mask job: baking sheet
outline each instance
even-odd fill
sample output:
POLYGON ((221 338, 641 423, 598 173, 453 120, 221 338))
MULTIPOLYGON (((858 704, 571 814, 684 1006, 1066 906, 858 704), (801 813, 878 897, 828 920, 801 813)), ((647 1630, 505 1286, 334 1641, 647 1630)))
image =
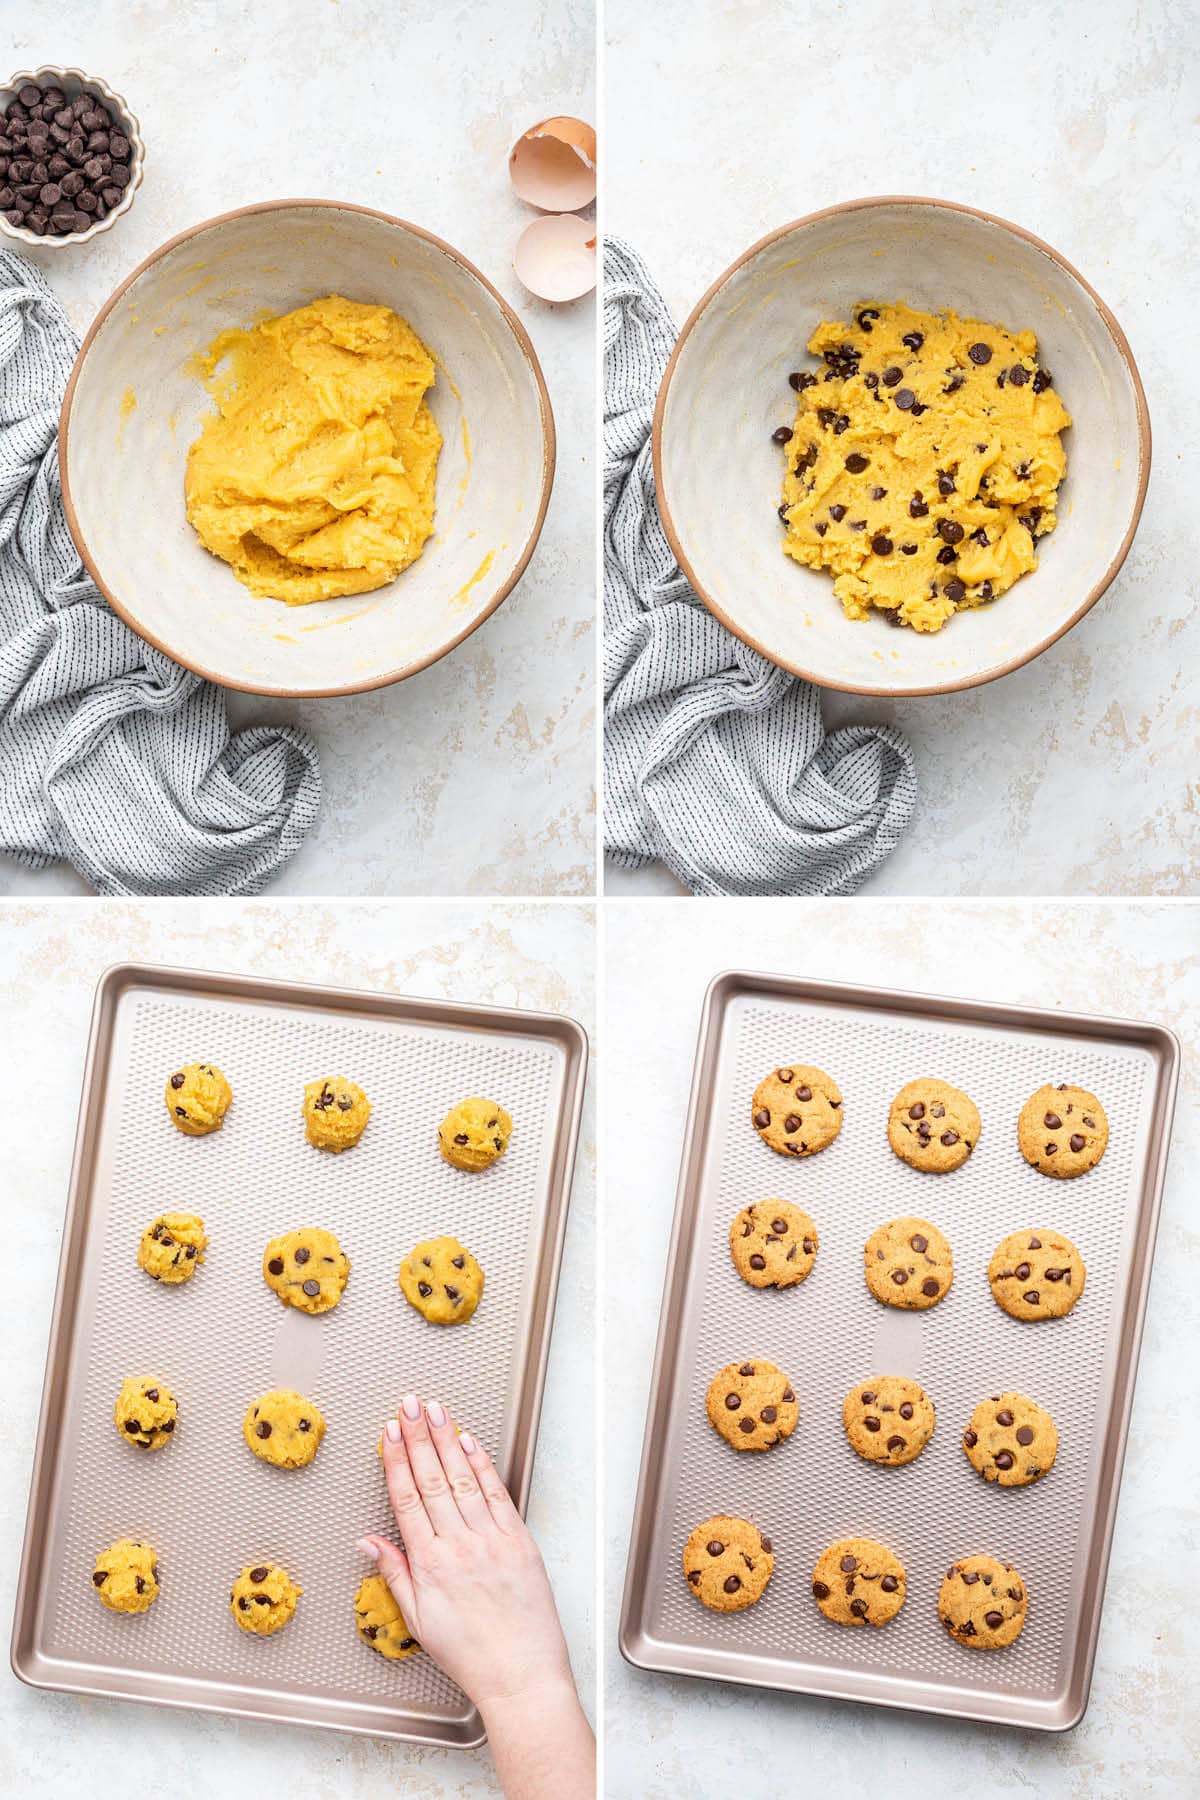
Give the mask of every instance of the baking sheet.
POLYGON ((522 1509, 528 1492, 586 1069, 587 1036, 567 1017, 127 964, 107 972, 96 993, 13 1630, 13 1669, 27 1683, 442 1744, 475 1745, 484 1735, 472 1705, 426 1654, 390 1664, 357 1639, 352 1598, 369 1567, 353 1545, 364 1532, 395 1534, 376 1446, 382 1423, 408 1389, 438 1400, 486 1446, 522 1509), (261 1252, 270 1236, 306 1223, 336 1230, 353 1268, 338 1308, 316 1318, 283 1308, 261 1278, 261 1252), (453 1330, 429 1325, 402 1299, 398 1263, 420 1238, 457 1234, 484 1268, 486 1292, 472 1321, 453 1330), (313 1465, 288 1472, 258 1462, 242 1442, 241 1415, 260 1391, 292 1385, 322 1406, 328 1431, 313 1465), (507 1156, 477 1177, 449 1168, 437 1153, 436 1126, 451 1103, 471 1093, 494 1094, 515 1117, 507 1156), (331 1073, 357 1079, 374 1105, 357 1148, 333 1157, 306 1144, 300 1110, 304 1082, 331 1073), (122 1534, 151 1541, 159 1552, 161 1595, 145 1616, 106 1613, 89 1581, 96 1552, 122 1534), (237 1631, 227 1608, 230 1583, 245 1562, 279 1560, 305 1591, 293 1620, 278 1636, 259 1640, 237 1631), (172 1131, 161 1097, 167 1075, 184 1060, 214 1061, 231 1079, 235 1100, 219 1133, 192 1140, 172 1131), (210 1240, 205 1262, 182 1288, 153 1284, 134 1262, 142 1229, 164 1210, 200 1212, 210 1240), (168 1381, 181 1405, 173 1444, 143 1457, 120 1440, 111 1418, 121 1379, 146 1372, 168 1381))
POLYGON ((1086 1710, 1178 1074, 1179 1047, 1172 1033, 1153 1025, 730 971, 710 986, 701 1024, 619 1631, 622 1651, 636 1666, 1047 1729, 1069 1728, 1086 1710), (993 1247, 1009 1232, 1038 1224, 1063 1230, 1079 1245, 1088 1270, 1086 1293, 1067 1319, 1027 1325, 1010 1318, 992 1300, 985 1273, 993 1247), (1005 1387, 1027 1392, 1052 1412, 1061 1439, 1055 1468, 1033 1488, 1003 1490, 984 1482, 967 1462, 960 1439, 976 1403, 1005 1387), (982 1136, 968 1164, 949 1176, 923 1174, 896 1159, 886 1140, 887 1106, 904 1081, 931 1073, 966 1089, 982 1112, 982 1136), (695 1524, 721 1511, 748 1516, 774 1541, 775 1572, 762 1600, 741 1614, 720 1616, 699 1605, 681 1576, 681 1548, 695 1524), (1023 1162, 1016 1145, 1016 1116, 1028 1095, 1045 1082, 1071 1081, 1097 1092, 1110 1120, 1110 1144, 1098 1168, 1075 1180, 1049 1180, 1023 1162), (1020 1640, 1004 1652, 976 1653, 949 1639, 936 1616, 939 1581, 955 1558, 984 1550, 1013 1563, 1029 1585, 1029 1614, 1020 1640), (843 1629, 824 1619, 811 1597, 811 1569, 825 1545, 845 1535, 871 1535, 893 1546, 908 1570, 907 1605, 887 1627, 843 1629), (827 1068, 844 1091, 844 1127, 828 1151, 795 1162, 768 1151, 749 1124, 750 1095, 765 1072, 790 1059, 827 1068), (945 1230, 955 1255, 955 1284, 946 1299, 924 1314, 880 1306, 864 1286, 861 1248, 875 1225, 911 1212, 945 1230), (708 1425, 703 1402, 710 1378, 726 1363, 760 1355, 778 1363, 792 1379, 801 1407, 793 1437, 763 1455, 733 1452, 708 1425), (932 1441, 914 1463, 895 1469, 864 1463, 845 1442, 841 1403, 852 1384, 885 1372, 911 1375, 927 1389, 938 1416, 932 1441), (817 1223, 821 1245, 812 1275, 792 1290, 753 1290, 736 1275, 729 1253, 728 1226, 742 1205, 778 1196, 806 1208, 817 1223))

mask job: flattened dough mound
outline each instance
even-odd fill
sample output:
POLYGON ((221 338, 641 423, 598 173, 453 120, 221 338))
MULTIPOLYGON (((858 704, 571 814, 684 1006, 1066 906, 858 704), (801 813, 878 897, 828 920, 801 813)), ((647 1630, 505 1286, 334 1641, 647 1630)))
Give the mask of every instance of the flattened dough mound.
POLYGON ((486 1283, 483 1271, 469 1251, 453 1236, 419 1242, 400 1266, 398 1280, 405 1298, 428 1322, 440 1325, 452 1325, 468 1321, 478 1306, 486 1283))
POLYGON ((264 1393, 251 1403, 243 1418, 243 1435, 247 1445, 256 1457, 277 1467, 290 1469, 308 1466, 315 1457, 326 1429, 324 1416, 314 1403, 294 1390, 276 1389, 264 1393))
POLYGON ((324 1313, 336 1306, 346 1286, 351 1266, 335 1234, 322 1228, 301 1228, 272 1239, 265 1248, 263 1258, 263 1277, 282 1303, 310 1314, 324 1313))
POLYGON ((297 1600, 303 1592, 280 1566, 263 1563, 244 1566, 231 1588, 230 1611, 240 1629, 256 1635, 271 1635, 283 1628, 294 1615, 297 1600))
POLYGON ((484 1097, 474 1096, 463 1100, 450 1110, 440 1124, 438 1133, 439 1149, 445 1161, 464 1171, 479 1172, 489 1167, 506 1153, 512 1130, 512 1119, 508 1112, 497 1103, 484 1097))
POLYGON ((371 1648, 389 1660, 400 1660, 419 1652, 421 1647, 406 1624, 401 1611, 382 1575, 368 1575, 359 1586, 354 1603, 358 1635, 371 1648))

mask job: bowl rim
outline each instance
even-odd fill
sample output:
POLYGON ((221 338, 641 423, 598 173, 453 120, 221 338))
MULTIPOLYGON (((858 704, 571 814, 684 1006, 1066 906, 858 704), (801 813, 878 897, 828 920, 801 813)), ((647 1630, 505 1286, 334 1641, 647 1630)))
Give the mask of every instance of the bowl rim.
POLYGON ((338 697, 381 689, 413 676, 449 654, 494 613, 523 576, 540 536, 549 504, 556 464, 556 432, 549 392, 534 346, 519 317, 497 289, 467 257, 437 235, 400 217, 356 203, 317 198, 292 198, 253 203, 205 219, 172 237, 151 253, 117 286, 94 317, 82 341, 64 392, 59 421, 58 459, 65 514, 74 543, 92 579, 114 612, 140 637, 177 664, 224 689, 286 699, 309 699, 338 697), (400 227, 442 251, 479 282, 495 301, 527 362, 536 383, 542 432, 542 483, 537 513, 510 576, 483 609, 439 649, 399 668, 356 682, 326 687, 292 688, 221 676, 196 661, 185 658, 136 619, 106 585, 88 549, 75 510, 68 469, 71 411, 77 382, 85 359, 100 329, 126 291, 161 258, 204 231, 242 216, 301 208, 360 213, 400 227))
POLYGON ((23 226, 15 228, 0 216, 0 230, 14 241, 24 243, 32 248, 62 251, 91 242, 130 210, 137 190, 143 182, 145 162, 145 147, 139 120, 126 99, 101 78, 88 74, 78 67, 44 64, 33 70, 19 70, 0 86, 0 96, 11 92, 15 98, 20 86, 27 82, 44 82, 44 77, 77 78, 83 86, 100 91, 107 101, 114 104, 123 117, 133 152, 130 181, 120 202, 85 231, 60 236, 40 235, 23 226))
POLYGON ((838 203, 797 218, 763 235, 717 277, 694 306, 679 333, 660 384, 653 417, 652 444, 656 495, 663 527, 680 568, 703 603, 730 632, 770 662, 823 688, 879 698, 908 698, 950 693, 984 685, 1017 670, 1052 646, 1085 615, 1112 583, 1126 558, 1140 520, 1148 485, 1151 461, 1151 427, 1145 391, 1130 345, 1117 319, 1092 286, 1065 256, 1031 231, 997 214, 959 202, 925 196, 895 194, 864 197, 838 203), (662 455, 663 424, 667 397, 682 349, 701 316, 733 275, 760 252, 798 229, 836 215, 887 206, 923 206, 960 213, 996 225, 1046 254, 1077 282, 1095 306, 1129 372, 1133 387, 1138 431, 1139 480, 1130 519, 1117 550, 1104 573, 1065 622, 1034 645, 1005 662, 976 674, 928 685, 885 686, 834 679, 773 654, 725 613, 700 583, 679 538, 664 490, 662 455))

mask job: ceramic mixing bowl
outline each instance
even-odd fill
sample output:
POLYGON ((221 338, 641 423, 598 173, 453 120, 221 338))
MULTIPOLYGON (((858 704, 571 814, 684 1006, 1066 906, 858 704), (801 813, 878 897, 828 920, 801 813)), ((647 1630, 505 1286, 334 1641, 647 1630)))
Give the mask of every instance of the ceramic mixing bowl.
POLYGON ((113 607, 138 633, 182 664, 229 687, 287 696, 352 693, 404 679, 447 653, 496 609, 522 575, 539 536, 552 484, 556 438, 546 385, 527 334, 501 296, 459 252, 410 223, 367 209, 323 200, 265 202, 207 221, 165 244, 122 284, 101 311, 85 338, 64 398, 59 451, 68 521, 85 563, 113 607), (331 293, 391 307, 411 324, 440 365, 428 399, 444 439, 437 475, 435 531, 420 557, 387 586, 370 593, 296 607, 253 595, 202 546, 185 516, 186 454, 212 404, 191 361, 220 331, 283 313, 331 293))
POLYGON ((987 682, 1028 662, 1075 624, 1110 584, 1125 558, 1140 516, 1150 467, 1150 426, 1142 385, 1124 334, 1097 294, 1055 250, 1015 225, 959 205, 920 198, 890 197, 849 202, 792 223, 755 244, 707 291, 681 332, 658 396, 654 427, 655 474, 662 520, 680 565, 705 603, 732 631, 775 663, 826 686, 867 694, 910 695, 950 691, 987 682), (783 459, 771 432, 793 422, 795 407, 788 372, 812 366, 804 347, 819 321, 849 319, 854 304, 882 298, 1037 332, 1040 359, 1074 421, 1064 440, 1068 462, 1055 531, 1038 544, 1039 566, 992 605, 958 614, 934 635, 895 629, 879 614, 860 622, 845 619, 828 573, 806 569, 783 555, 778 515, 783 459))

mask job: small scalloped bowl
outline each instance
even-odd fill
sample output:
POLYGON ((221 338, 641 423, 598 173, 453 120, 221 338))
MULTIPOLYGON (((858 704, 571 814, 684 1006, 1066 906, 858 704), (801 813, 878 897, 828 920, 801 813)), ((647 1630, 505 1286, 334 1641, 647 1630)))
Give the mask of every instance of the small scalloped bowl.
POLYGON ((757 242, 708 290, 681 331, 659 392, 654 423, 654 464, 661 517, 680 566, 711 611, 735 634, 775 663, 828 688, 894 697, 947 692, 983 684, 1023 665, 1064 635, 1105 591, 1125 559, 1140 516, 1150 469, 1150 427, 1144 392, 1128 343, 1112 314, 1079 274, 1054 250, 1016 225, 948 201, 884 196, 851 202, 805 217, 757 242), (882 298, 1032 330, 1074 424, 1064 439, 1068 462, 1056 528, 1038 547, 1039 566, 992 605, 955 615, 938 634, 896 630, 881 615, 855 622, 845 619, 828 573, 804 568, 782 554, 778 516, 783 460, 770 434, 795 416, 788 372, 807 366, 806 340, 822 319, 847 319, 855 303, 882 298))
POLYGON ((123 97, 101 80, 78 69, 44 65, 37 70, 17 72, 0 89, 0 111, 16 96, 20 87, 29 81, 44 84, 53 80, 71 100, 85 89, 97 92, 118 115, 131 145, 131 179, 118 205, 86 231, 63 236, 41 235, 25 227, 13 227, 0 213, 0 233, 33 247, 63 250, 86 244, 108 229, 131 208, 136 191, 143 179, 145 152, 139 121, 123 97))
POLYGON ((379 212, 338 202, 305 199, 265 202, 206 221, 161 247, 115 291, 90 328, 71 374, 62 408, 59 453, 67 520, 88 570, 117 613, 143 637, 179 663, 228 687, 290 697, 354 693, 404 679, 446 654, 496 609, 522 575, 541 532, 553 478, 556 434, 546 385, 527 333, 501 296, 461 254, 420 228, 379 212), (223 330, 287 312, 335 291, 350 299, 388 305, 410 322, 439 363, 429 402, 444 439, 437 474, 434 532, 419 558, 388 585, 364 594, 298 606, 256 596, 202 546, 185 514, 186 454, 212 404, 192 361, 223 330))

